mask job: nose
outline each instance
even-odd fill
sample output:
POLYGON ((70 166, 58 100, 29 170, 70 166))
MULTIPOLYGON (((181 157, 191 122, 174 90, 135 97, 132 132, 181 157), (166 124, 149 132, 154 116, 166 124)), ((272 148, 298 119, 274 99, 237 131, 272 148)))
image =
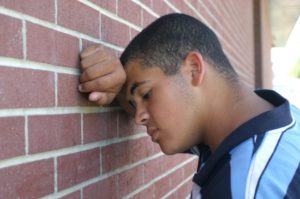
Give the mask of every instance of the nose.
POLYGON ((146 125, 149 119, 149 115, 148 111, 144 108, 138 106, 136 109, 135 119, 135 123, 139 125, 146 125))

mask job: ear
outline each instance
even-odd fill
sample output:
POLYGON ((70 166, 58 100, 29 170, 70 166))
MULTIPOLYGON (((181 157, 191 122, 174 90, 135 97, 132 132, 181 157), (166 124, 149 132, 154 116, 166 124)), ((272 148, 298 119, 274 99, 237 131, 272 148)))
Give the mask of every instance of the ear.
POLYGON ((202 83, 204 78, 205 72, 205 66, 204 61, 202 56, 199 52, 195 51, 192 51, 188 53, 184 61, 184 65, 186 66, 186 72, 190 75, 193 86, 197 86, 202 83))

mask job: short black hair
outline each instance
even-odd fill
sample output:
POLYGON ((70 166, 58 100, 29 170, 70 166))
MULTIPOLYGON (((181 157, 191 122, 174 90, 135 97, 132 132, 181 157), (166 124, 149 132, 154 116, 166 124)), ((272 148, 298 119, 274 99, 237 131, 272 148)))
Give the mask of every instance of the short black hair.
POLYGON ((237 75, 228 59, 224 53, 221 45, 215 33, 207 26, 198 20, 185 14, 173 13, 160 17, 143 30, 131 41, 122 54, 120 58, 122 64, 125 68, 128 61, 139 61, 143 67, 151 67, 155 66, 161 68, 166 75, 171 75, 176 74, 179 70, 182 62, 190 51, 196 50, 202 55, 204 60, 211 64, 220 72, 231 79, 235 79, 237 75))

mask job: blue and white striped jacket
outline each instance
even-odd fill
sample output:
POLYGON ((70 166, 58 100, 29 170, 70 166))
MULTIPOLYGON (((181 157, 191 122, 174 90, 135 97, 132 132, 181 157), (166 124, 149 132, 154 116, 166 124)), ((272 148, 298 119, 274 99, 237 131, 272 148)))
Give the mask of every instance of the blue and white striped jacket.
POLYGON ((295 107, 290 105, 288 101, 274 91, 266 90, 259 90, 255 92, 261 97, 273 104, 275 108, 256 117, 243 124, 228 136, 213 154, 209 154, 209 150, 204 150, 202 146, 198 169, 193 178, 194 185, 191 195, 191 199, 225 199, 229 198, 238 199, 300 199, 300 111, 295 107))

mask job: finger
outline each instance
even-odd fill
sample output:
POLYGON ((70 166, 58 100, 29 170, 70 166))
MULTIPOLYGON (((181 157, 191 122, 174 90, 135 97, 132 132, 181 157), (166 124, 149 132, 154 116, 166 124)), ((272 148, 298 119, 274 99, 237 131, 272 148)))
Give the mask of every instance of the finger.
POLYGON ((116 92, 116 88, 123 80, 119 78, 119 77, 118 73, 111 73, 102 77, 86 82, 79 85, 79 90, 82 92, 91 92, 95 91, 104 92, 116 92))
POLYGON ((84 49, 80 54, 81 59, 83 59, 89 56, 99 50, 103 49, 104 48, 100 45, 93 45, 91 46, 90 46, 84 49))
POLYGON ((89 94, 89 101, 96 102, 100 100, 103 95, 103 93, 101 92, 93 92, 89 94))
POLYGON ((116 95, 112 93, 105 93, 102 98, 99 98, 101 99, 97 101, 98 104, 104 106, 102 105, 107 105, 111 104, 116 95))
POLYGON ((96 52, 92 53, 88 56, 81 60, 81 66, 82 70, 86 70, 85 69, 98 63, 100 63, 106 60, 112 59, 110 55, 104 50, 102 49, 103 50, 94 51, 96 52))
POLYGON ((97 78, 99 78, 113 72, 118 64, 120 64, 119 61, 120 60, 108 60, 90 67, 83 71, 80 77, 80 82, 85 82, 93 80, 97 78))
POLYGON ((89 96, 90 101, 97 102, 97 104, 101 105, 104 106, 102 105, 107 105, 111 103, 115 97, 116 95, 113 93, 108 93, 96 92, 92 92, 89 96))

